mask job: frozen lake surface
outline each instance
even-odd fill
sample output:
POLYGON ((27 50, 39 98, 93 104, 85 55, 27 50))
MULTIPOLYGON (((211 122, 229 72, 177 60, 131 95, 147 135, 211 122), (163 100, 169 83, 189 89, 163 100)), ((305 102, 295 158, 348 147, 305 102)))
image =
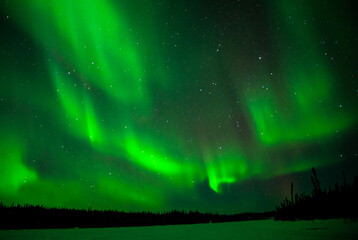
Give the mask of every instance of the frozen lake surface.
POLYGON ((81 240, 88 239, 96 240, 107 239, 121 239, 150 240, 165 239, 176 240, 183 239, 208 240, 213 239, 217 240, 250 239, 271 239, 275 240, 286 239, 325 239, 358 239, 358 222, 352 222, 347 220, 336 219, 332 220, 322 220, 308 221, 286 222, 269 220, 238 222, 224 223, 164 226, 142 227, 111 228, 73 229, 55 229, 33 230, 0 230, 0 240, 25 239, 33 240, 44 239, 64 239, 68 240, 77 239, 81 240))

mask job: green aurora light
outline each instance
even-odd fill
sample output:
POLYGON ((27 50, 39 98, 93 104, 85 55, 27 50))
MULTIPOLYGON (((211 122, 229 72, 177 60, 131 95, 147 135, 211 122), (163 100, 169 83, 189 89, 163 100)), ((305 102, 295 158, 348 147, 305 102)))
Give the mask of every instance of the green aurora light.
POLYGON ((313 165, 319 168, 335 167, 342 163, 342 151, 346 157, 343 165, 356 171, 357 149, 353 142, 356 137, 358 115, 357 52, 358 30, 354 23, 354 14, 350 6, 328 1, 229 1, 186 1, 33 0, 2 2, 0 7, 2 35, 0 42, 1 49, 0 120, 0 200, 5 203, 18 202, 64 207, 159 211, 177 208, 228 212, 269 210, 283 194, 274 194, 272 181, 283 176, 308 172, 313 165), (250 180, 266 184, 260 191, 250 188, 250 180), (272 200, 263 200, 263 195, 272 200))

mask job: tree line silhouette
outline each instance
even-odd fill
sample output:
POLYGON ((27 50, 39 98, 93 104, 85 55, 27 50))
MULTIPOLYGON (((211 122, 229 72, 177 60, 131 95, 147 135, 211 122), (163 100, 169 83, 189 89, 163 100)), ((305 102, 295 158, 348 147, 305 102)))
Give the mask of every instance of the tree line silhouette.
POLYGON ((346 218, 357 219, 358 215, 358 175, 354 179, 353 184, 347 184, 344 172, 343 175, 343 184, 339 185, 337 182, 334 187, 335 188, 328 187, 328 189, 322 189, 315 169, 313 166, 311 180, 313 187, 312 193, 309 196, 304 193, 300 194, 293 194, 293 182, 291 182, 291 195, 290 200, 286 198, 276 209, 274 217, 275 220, 302 220, 317 219, 340 218, 346 218))
POLYGON ((239 221, 266 219, 272 217, 273 212, 257 213, 246 213, 229 215, 214 213, 201 213, 197 211, 180 211, 176 210, 161 213, 143 212, 128 212, 108 210, 94 210, 90 209, 84 210, 60 208, 46 208, 42 206, 26 205, 16 205, 6 206, 0 202, 0 229, 29 229, 52 228, 92 228, 115 227, 147 226, 160 225, 194 224, 199 223, 213 223, 239 221))

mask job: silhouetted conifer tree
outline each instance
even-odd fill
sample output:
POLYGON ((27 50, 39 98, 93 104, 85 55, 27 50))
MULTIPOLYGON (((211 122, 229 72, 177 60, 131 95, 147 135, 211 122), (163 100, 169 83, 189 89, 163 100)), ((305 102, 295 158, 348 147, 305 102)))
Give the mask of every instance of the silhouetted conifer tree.
POLYGON ((358 176, 355 177, 352 185, 348 185, 344 174, 343 172, 343 185, 341 186, 336 182, 334 190, 329 186, 328 191, 325 189, 321 189, 319 180, 315 169, 313 166, 311 180, 313 187, 311 195, 305 195, 305 193, 298 195, 297 193, 293 202, 293 184, 291 181, 291 201, 290 203, 286 197, 280 206, 276 207, 275 218, 277 220, 285 220, 308 219, 322 218, 323 219, 334 217, 354 218, 358 218, 358 176))

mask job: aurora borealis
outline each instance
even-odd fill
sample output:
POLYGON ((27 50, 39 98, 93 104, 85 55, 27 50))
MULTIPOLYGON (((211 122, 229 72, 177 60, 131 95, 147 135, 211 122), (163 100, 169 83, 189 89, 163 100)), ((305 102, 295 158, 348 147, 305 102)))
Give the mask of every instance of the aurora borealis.
POLYGON ((342 171, 357 174, 358 72, 358 34, 353 1, 258 1, 222 1, 216 0, 190 1, 40 0, 20 1, 1 1, 0 10, 1 33, 0 46, 0 200, 5 203, 16 202, 75 208, 115 209, 128 211, 147 210, 196 209, 204 211, 234 212, 271 210, 288 191, 290 181, 294 179, 298 190, 310 191, 304 179, 314 165, 324 177, 325 182, 337 181, 342 171))

